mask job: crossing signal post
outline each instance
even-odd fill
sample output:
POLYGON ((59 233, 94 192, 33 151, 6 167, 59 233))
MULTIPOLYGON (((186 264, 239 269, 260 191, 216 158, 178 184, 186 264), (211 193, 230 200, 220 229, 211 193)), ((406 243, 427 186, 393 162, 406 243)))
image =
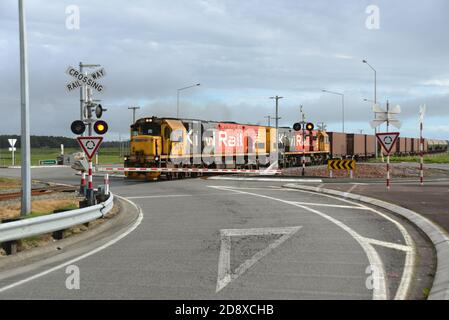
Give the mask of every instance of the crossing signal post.
MULTIPOLYGON (((295 131, 301 131, 302 128, 302 147, 303 151, 302 162, 302 176, 305 176, 305 148, 306 130, 309 131, 309 137, 311 137, 314 126, 313 123, 306 123, 305 119, 305 115, 302 109, 302 104, 300 107, 301 121, 296 123, 292 126, 295 131)), ((311 138, 309 143, 311 144, 311 138)))
POLYGON ((87 101, 85 104, 85 112, 83 113, 87 115, 86 119, 72 121, 71 128, 73 133, 79 136, 77 139, 80 146, 84 152, 88 160, 87 188, 85 188, 86 181, 85 177, 85 173, 83 173, 80 190, 85 190, 85 196, 87 201, 87 205, 90 206, 95 204, 95 199, 93 185, 93 170, 92 159, 96 154, 100 145, 104 137, 92 136, 93 131, 99 135, 105 134, 108 130, 108 123, 100 119, 106 109, 103 108, 101 104, 93 102, 92 97, 92 92, 88 87, 87 92, 87 101), (88 130, 88 136, 82 136, 86 130, 86 126, 88 130), (93 119, 94 114, 97 119, 93 119))

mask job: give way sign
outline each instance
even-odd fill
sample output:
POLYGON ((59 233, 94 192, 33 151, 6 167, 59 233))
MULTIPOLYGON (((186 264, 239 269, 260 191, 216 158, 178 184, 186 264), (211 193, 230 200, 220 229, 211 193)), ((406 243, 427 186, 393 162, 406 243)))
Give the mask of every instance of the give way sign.
POLYGON ((15 145, 17 141, 17 139, 8 139, 8 141, 11 147, 13 148, 15 145))
POLYGON ((77 139, 79 144, 85 153, 89 160, 91 160, 97 151, 102 142, 103 138, 104 137, 78 137, 77 139))
POLYGON ((398 138, 400 134, 399 132, 392 132, 390 133, 377 133, 376 136, 379 142, 388 155, 390 153, 398 138))

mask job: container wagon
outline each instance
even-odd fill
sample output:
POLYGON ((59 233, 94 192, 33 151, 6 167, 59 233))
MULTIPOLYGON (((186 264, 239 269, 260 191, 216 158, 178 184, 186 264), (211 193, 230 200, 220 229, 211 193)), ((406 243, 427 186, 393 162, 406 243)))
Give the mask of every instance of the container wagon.
POLYGON ((347 152, 347 144, 346 135, 345 133, 333 132, 328 132, 330 144, 330 153, 332 158, 346 158, 347 152))

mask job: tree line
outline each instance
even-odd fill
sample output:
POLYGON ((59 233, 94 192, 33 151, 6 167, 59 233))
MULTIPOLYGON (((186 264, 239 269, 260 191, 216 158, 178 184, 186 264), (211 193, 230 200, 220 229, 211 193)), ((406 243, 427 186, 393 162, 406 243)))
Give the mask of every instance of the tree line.
MULTIPOLYGON (((39 136, 31 135, 30 140, 31 148, 60 148, 60 145, 63 144, 65 148, 77 148, 79 147, 78 143, 76 139, 60 136, 39 136)), ((16 148, 20 148, 21 144, 20 137, 19 135, 0 135, 0 148, 4 149, 10 147, 8 139, 17 139, 15 146, 16 148)), ((120 141, 108 141, 102 143, 102 148, 113 147, 120 147, 120 141)))

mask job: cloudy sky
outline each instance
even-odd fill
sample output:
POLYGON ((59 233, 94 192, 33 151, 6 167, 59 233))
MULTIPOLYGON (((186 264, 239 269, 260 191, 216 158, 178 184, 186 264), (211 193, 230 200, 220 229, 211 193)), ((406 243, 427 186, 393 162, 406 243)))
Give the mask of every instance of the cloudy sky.
MULTIPOLYGON (((132 116, 128 106, 140 106, 139 116, 176 116, 176 89, 197 83, 202 86, 182 91, 180 102, 180 116, 210 120, 226 120, 265 124, 267 115, 274 116, 274 102, 269 96, 280 95, 280 125, 291 126, 299 117, 299 106, 303 105, 307 120, 326 123, 328 130, 342 131, 342 110, 340 97, 323 93, 322 88, 345 93, 345 126, 347 132, 373 132, 368 123, 373 117, 370 104, 364 98, 373 99, 373 71, 361 61, 365 59, 378 70, 377 98, 383 105, 388 98, 392 105, 400 104, 402 111, 398 118, 403 122, 401 133, 410 137, 418 134, 418 108, 421 103, 427 103, 425 136, 435 138, 449 139, 449 1, 445 0, 368 0, 279 0, 275 1, 255 0, 149 0, 120 1, 116 0, 27 0, 26 5, 28 40, 30 85, 31 134, 72 136, 68 126, 79 117, 79 92, 66 92, 65 85, 71 78, 64 72, 69 65, 77 66, 79 62, 101 64, 106 70, 107 76, 101 80, 107 91, 94 95, 109 109, 103 118, 110 124, 109 140, 127 136, 132 116), (76 5, 80 12, 80 29, 66 28, 72 17, 66 10, 69 5, 76 5), (367 28, 367 20, 372 21, 366 8, 371 5, 379 7, 379 29, 367 28)), ((17 0, 0 0, 0 115, 1 119, 0 134, 20 133, 19 49, 17 0)))

